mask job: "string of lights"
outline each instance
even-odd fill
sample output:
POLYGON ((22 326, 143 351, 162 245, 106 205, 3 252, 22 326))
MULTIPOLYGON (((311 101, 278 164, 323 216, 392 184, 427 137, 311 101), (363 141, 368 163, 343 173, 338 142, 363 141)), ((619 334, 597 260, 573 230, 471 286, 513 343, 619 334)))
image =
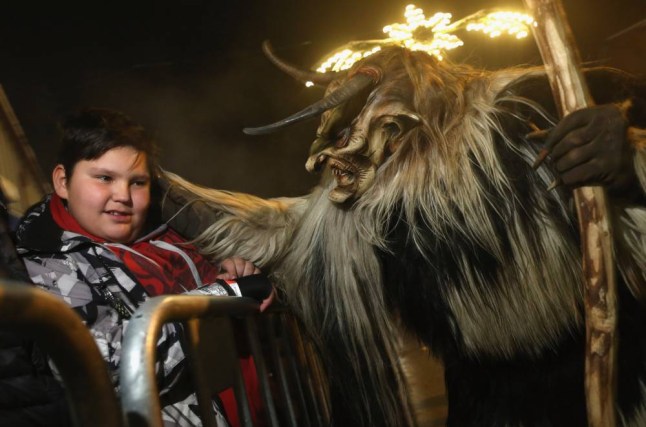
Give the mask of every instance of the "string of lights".
POLYGON ((373 54, 386 46, 397 45, 416 51, 423 51, 442 60, 447 51, 463 46, 464 42, 454 33, 460 30, 483 33, 491 38, 507 35, 520 39, 528 36, 531 26, 535 25, 535 21, 531 16, 522 13, 506 11, 480 11, 455 22, 451 22, 452 17, 451 13, 439 12, 427 19, 422 9, 412 4, 405 7, 404 15, 406 22, 386 25, 382 30, 388 36, 383 39, 373 40, 355 41, 345 44, 327 56, 316 65, 316 71, 323 73, 331 71, 336 72, 348 69, 356 62, 373 54))

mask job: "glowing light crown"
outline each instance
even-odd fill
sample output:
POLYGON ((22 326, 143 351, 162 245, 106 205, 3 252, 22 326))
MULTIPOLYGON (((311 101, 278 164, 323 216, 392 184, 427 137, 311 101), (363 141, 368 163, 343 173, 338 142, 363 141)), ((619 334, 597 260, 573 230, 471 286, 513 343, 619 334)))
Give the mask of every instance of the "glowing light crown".
POLYGON ((397 45, 416 51, 423 51, 442 60, 445 52, 464 45, 463 41, 453 33, 461 29, 483 33, 493 38, 503 35, 509 35, 520 39, 528 36, 531 26, 537 25, 531 16, 521 13, 505 11, 480 11, 458 21, 451 23, 452 14, 439 12, 427 19, 422 9, 411 4, 406 7, 404 15, 407 23, 396 23, 385 26, 382 31, 387 34, 387 38, 376 40, 354 41, 341 47, 321 61, 316 67, 316 71, 323 73, 331 71, 340 71, 348 69, 356 62, 375 53, 385 46, 397 45))

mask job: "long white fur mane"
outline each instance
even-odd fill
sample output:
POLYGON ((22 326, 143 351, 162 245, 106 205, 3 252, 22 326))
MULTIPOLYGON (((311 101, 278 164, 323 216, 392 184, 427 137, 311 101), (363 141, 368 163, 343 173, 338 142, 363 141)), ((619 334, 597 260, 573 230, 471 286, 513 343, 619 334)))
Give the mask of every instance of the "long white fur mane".
MULTIPOLYGON (((397 345, 392 318, 384 298, 384 285, 377 250, 388 251, 387 227, 397 206, 409 230, 409 241, 428 262, 429 232, 437 245, 451 245, 449 229, 477 247, 485 248, 500 262, 510 263, 495 279, 501 286, 491 287, 462 253, 456 252, 455 259, 465 273, 460 287, 445 283, 446 297, 465 345, 472 354, 504 358, 520 353, 532 357, 548 352, 564 335, 581 326, 582 286, 563 285, 582 282, 579 247, 562 235, 554 219, 545 214, 547 198, 532 210, 532 223, 540 231, 532 242, 518 224, 518 213, 528 208, 520 205, 495 149, 496 138, 503 134, 503 143, 517 153, 522 161, 531 164, 536 153, 506 138, 497 118, 502 102, 527 103, 505 92, 512 82, 536 75, 536 70, 514 69, 466 75, 455 106, 456 114, 451 122, 433 121, 431 112, 422 111, 423 122, 379 169, 371 187, 351 207, 340 207, 326 198, 334 180, 325 174, 321 183, 309 196, 266 200, 252 196, 197 187, 175 175, 167 174, 172 183, 187 189, 219 213, 215 222, 195 241, 204 253, 217 257, 240 255, 267 269, 320 346, 325 360, 325 334, 335 333, 355 372, 365 377, 355 379, 364 385, 356 399, 367 398, 369 389, 381 396, 384 407, 406 406, 405 385, 396 361, 397 345), (484 175, 495 192, 508 202, 493 208, 499 218, 492 218, 483 207, 490 205, 479 178, 484 175), (505 237, 511 242, 514 259, 505 259, 495 221, 501 219, 509 224, 505 237), (387 370, 394 370, 397 393, 386 388, 394 383, 387 370), (374 364, 363 366, 361 361, 374 360, 374 364)), ((634 208, 623 215, 625 241, 643 255, 645 251, 646 210, 634 208)), ((537 178, 545 189, 554 177, 540 168, 537 178)), ((406 425, 412 421, 395 418, 378 421, 380 425, 406 425)), ((560 221, 569 222, 568 207, 560 202, 560 221)), ((643 183, 646 179, 641 161, 639 173, 643 183)), ((646 272, 646 258, 636 262, 646 272)), ((418 286, 437 286, 433 283, 422 283, 418 286)))

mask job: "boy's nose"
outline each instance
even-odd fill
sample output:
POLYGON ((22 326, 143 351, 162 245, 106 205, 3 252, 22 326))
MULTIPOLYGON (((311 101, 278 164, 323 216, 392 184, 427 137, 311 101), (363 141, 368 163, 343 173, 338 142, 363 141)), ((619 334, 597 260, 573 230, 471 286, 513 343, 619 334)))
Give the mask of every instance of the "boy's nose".
POLYGON ((126 183, 115 183, 113 190, 113 200, 124 203, 129 202, 131 199, 130 186, 126 183))

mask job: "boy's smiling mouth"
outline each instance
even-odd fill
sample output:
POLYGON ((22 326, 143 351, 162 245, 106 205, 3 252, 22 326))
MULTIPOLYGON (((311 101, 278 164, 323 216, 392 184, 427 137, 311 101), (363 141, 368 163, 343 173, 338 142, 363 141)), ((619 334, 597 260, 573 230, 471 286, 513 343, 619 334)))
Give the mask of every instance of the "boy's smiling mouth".
POLYGON ((121 211, 115 210, 108 210, 103 212, 107 213, 106 214, 114 218, 115 219, 120 220, 118 219, 126 220, 130 219, 132 217, 132 213, 128 212, 121 211))

